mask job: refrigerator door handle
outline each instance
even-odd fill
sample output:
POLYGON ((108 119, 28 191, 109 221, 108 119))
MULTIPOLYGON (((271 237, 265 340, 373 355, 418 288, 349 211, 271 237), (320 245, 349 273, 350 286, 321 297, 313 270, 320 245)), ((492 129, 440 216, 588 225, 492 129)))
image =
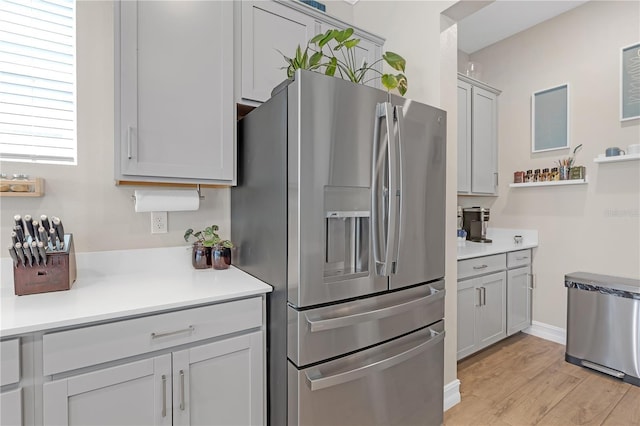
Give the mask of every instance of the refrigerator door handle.
POLYGON ((431 336, 428 340, 405 351, 382 360, 373 363, 360 366, 345 372, 325 377, 317 377, 311 378, 309 373, 319 373, 315 369, 305 372, 307 384, 312 391, 324 389, 346 383, 366 376, 371 373, 383 371, 408 360, 421 353, 427 349, 441 342, 444 339, 445 331, 439 332, 429 328, 431 336))
POLYGON ((391 103, 378 103, 376 109, 376 117, 374 131, 373 156, 372 163, 371 206, 372 231, 373 235, 372 239, 374 259, 376 271, 381 276, 389 276, 392 253, 389 246, 390 241, 394 241, 396 212, 392 207, 393 196, 396 191, 395 165, 391 166, 395 161, 395 151, 392 147, 391 136, 393 120, 392 107, 391 103), (382 119, 386 125, 386 150, 380 149, 380 126, 382 119), (387 174, 387 187, 379 188, 380 173, 387 174), (383 219, 381 220, 378 208, 385 200, 387 205, 383 205, 383 219), (381 238, 384 242, 382 247, 380 243, 381 238), (385 152, 388 159, 385 159, 385 152))
POLYGON ((396 163, 396 188, 395 195, 392 202, 396 211, 396 217, 394 240, 392 242, 393 251, 392 268, 392 273, 397 272, 399 253, 400 241, 402 230, 403 193, 403 172, 402 137, 404 134, 404 119, 402 106, 397 105, 393 107, 394 113, 394 118, 397 122, 397 130, 395 134, 395 147, 393 148, 396 152, 395 165, 396 163))
POLYGON ((388 187, 387 198, 387 230, 386 247, 384 265, 384 276, 390 276, 394 269, 394 259, 397 233, 398 217, 397 203, 398 193, 398 183, 397 179, 398 167, 398 155, 396 145, 396 133, 394 129, 395 114, 393 110, 393 106, 389 103, 384 104, 386 112, 386 123, 388 131, 387 135, 388 139, 387 149, 387 153, 389 161, 387 165, 388 169, 387 182, 388 187))

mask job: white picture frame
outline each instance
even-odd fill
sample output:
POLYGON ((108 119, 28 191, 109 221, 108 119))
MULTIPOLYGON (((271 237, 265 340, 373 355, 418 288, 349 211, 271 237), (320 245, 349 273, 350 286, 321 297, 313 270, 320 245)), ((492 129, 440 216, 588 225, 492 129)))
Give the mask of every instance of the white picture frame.
POLYGON ((620 121, 626 121, 640 118, 640 42, 622 47, 620 53, 620 121))
POLYGON ((545 152, 555 150, 568 149, 570 145, 570 93, 569 82, 534 92, 531 98, 531 148, 533 153, 545 152))

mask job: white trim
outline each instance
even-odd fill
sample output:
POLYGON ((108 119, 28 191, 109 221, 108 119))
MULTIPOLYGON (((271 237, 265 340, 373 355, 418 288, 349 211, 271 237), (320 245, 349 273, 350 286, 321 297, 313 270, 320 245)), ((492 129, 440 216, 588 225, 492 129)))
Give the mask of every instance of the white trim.
POLYGON ((564 345, 566 345, 566 330, 562 328, 543 323, 536 321, 532 321, 532 325, 523 331, 525 333, 551 341, 564 345))
POLYGON ((444 402, 443 404, 444 412, 461 402, 461 397, 459 389, 460 387, 460 380, 456 379, 449 383, 444 386, 444 402))

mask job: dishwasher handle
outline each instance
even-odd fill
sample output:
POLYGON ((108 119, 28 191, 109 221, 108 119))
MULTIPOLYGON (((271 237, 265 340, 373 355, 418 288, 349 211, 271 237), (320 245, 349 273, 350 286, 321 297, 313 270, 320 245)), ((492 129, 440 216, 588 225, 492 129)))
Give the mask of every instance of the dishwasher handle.
POLYGON ((426 341, 405 351, 382 360, 370 364, 366 364, 345 372, 325 377, 321 377, 313 378, 309 377, 309 371, 305 372, 307 383, 311 390, 314 391, 336 386, 364 377, 372 373, 379 372, 395 366, 412 358, 443 341, 445 336, 445 331, 438 332, 430 328, 430 338, 426 341))

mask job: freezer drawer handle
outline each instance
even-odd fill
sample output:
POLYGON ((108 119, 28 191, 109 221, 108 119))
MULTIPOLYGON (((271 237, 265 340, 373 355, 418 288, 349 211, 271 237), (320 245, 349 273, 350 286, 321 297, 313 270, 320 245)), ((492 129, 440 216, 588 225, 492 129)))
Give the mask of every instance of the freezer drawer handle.
POLYGON ((345 316, 323 319, 314 320, 306 316, 311 332, 324 331, 354 325, 364 322, 378 320, 399 314, 416 308, 425 303, 432 303, 445 297, 445 290, 439 290, 429 286, 430 294, 426 296, 406 302, 392 306, 345 316))
POLYGON ((386 359, 359 367, 349 371, 331 376, 310 379, 308 370, 305 374, 308 385, 312 391, 319 390, 335 386, 364 377, 375 372, 379 372, 392 367, 408 360, 421 353, 427 349, 441 342, 444 339, 445 331, 439 332, 429 329, 431 333, 431 338, 419 345, 386 359))

